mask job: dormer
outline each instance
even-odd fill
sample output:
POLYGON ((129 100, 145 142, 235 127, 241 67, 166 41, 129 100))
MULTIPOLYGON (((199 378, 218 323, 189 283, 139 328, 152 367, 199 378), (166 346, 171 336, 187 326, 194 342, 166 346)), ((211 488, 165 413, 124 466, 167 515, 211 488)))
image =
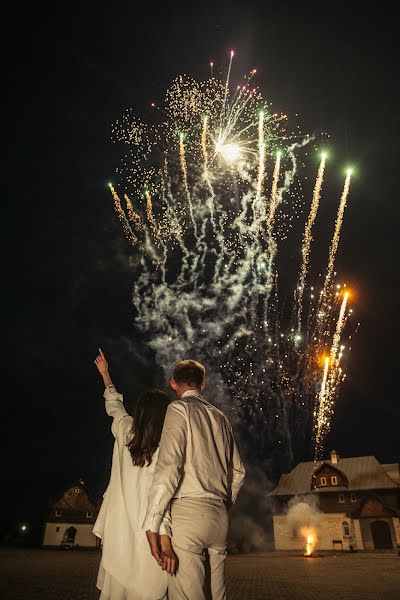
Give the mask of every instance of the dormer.
POLYGON ((337 467, 327 463, 322 463, 313 474, 311 480, 311 489, 322 491, 325 489, 333 490, 331 489, 348 487, 348 482, 347 478, 342 471, 340 471, 337 467))

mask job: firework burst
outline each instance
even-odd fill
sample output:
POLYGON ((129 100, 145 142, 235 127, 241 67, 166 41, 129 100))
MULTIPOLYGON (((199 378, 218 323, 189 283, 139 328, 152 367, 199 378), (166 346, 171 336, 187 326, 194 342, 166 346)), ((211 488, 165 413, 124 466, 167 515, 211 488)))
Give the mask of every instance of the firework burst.
POLYGON ((290 318, 285 318, 278 286, 278 249, 305 202, 299 191, 298 162, 304 160, 304 151, 312 141, 311 137, 289 127, 286 115, 272 113, 257 88, 252 86, 254 70, 232 91, 230 80, 233 56, 232 52, 225 79, 215 79, 213 63, 211 79, 200 82, 188 77, 178 77, 167 92, 164 104, 154 109, 152 126, 140 121, 128 111, 113 129, 114 140, 128 144, 128 150, 118 170, 119 185, 127 206, 125 212, 116 189, 111 187, 115 208, 129 241, 141 255, 141 265, 134 284, 133 299, 136 326, 159 363, 168 371, 177 358, 192 356, 206 363, 211 394, 230 414, 254 461, 267 465, 272 457, 275 470, 282 470, 311 452, 319 459, 329 429, 339 384, 344 379, 342 341, 348 317, 348 295, 335 291, 333 283, 335 261, 350 183, 350 173, 346 178, 331 246, 323 288, 319 294, 307 286, 314 225, 322 193, 326 156, 321 160, 303 236, 299 274, 290 318))

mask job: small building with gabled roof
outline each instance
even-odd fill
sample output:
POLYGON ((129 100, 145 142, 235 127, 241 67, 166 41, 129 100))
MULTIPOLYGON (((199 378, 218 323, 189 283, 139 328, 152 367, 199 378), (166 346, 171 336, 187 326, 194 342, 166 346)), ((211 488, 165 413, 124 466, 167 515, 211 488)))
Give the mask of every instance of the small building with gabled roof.
POLYGON ((82 548, 96 548, 99 544, 99 539, 94 535, 92 530, 98 514, 99 508, 96 502, 91 498, 85 485, 81 479, 79 482, 74 484, 66 490, 62 497, 51 506, 45 525, 43 541, 43 546, 58 547, 68 549, 81 547, 82 548))
POLYGON ((288 515, 290 506, 298 499, 318 506, 319 517, 318 534, 318 548, 322 550, 333 549, 336 543, 345 550, 360 550, 393 549, 400 546, 400 475, 398 463, 382 464, 373 456, 367 456, 348 458, 340 458, 336 451, 330 453, 330 460, 299 463, 290 473, 282 475, 276 488, 268 494, 274 499, 273 523, 276 549, 281 550, 303 549, 305 541, 293 527, 288 515))

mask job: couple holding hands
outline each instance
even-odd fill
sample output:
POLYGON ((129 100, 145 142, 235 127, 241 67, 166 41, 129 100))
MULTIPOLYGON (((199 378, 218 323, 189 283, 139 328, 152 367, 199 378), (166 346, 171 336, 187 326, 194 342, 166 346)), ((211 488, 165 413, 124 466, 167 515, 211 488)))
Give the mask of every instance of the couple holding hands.
POLYGON ((170 383, 178 398, 171 402, 166 393, 155 389, 147 391, 139 397, 132 417, 125 411, 122 395, 118 393, 111 380, 107 360, 100 349, 95 363, 104 380, 106 413, 113 418, 111 429, 115 439, 110 480, 93 532, 102 539, 103 552, 96 586, 101 590, 100 600, 206 600, 222 600, 226 598, 224 571, 227 542, 229 508, 236 498, 245 476, 245 470, 239 455, 228 418, 201 395, 205 385, 205 367, 194 360, 182 360, 175 365, 170 383))

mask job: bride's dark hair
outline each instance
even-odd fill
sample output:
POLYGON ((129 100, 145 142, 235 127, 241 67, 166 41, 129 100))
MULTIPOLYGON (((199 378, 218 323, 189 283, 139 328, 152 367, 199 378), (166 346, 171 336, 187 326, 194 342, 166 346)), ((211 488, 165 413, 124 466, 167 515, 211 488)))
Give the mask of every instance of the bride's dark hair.
POLYGON ((138 399, 135 408, 133 416, 132 439, 127 445, 132 458, 133 465, 141 467, 151 464, 153 455, 159 444, 165 416, 169 401, 167 394, 157 389, 153 389, 143 393, 138 399))

